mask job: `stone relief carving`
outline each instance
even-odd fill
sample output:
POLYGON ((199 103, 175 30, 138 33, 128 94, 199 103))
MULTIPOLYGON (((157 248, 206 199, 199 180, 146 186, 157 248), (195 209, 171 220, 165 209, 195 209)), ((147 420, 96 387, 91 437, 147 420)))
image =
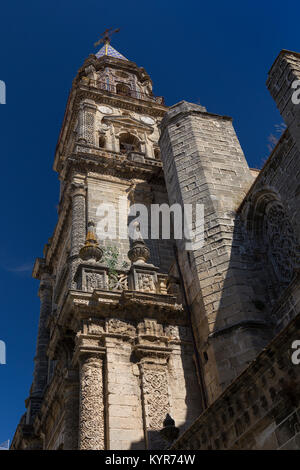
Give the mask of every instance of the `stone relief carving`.
POLYGON ((80 430, 80 440, 79 438, 80 449, 85 450, 93 449, 96 450, 104 450, 104 410, 103 387, 103 382, 102 359, 100 358, 88 356, 81 359, 82 361, 80 373, 80 422, 79 426, 80 430))
POLYGON ((137 290, 143 291, 146 292, 151 292, 155 293, 156 291, 156 289, 153 277, 154 276, 142 273, 137 273, 137 290))
POLYGON ((95 335, 101 334, 104 332, 105 328, 105 322, 95 318, 88 321, 88 333, 91 334, 97 334, 95 335))
POLYGON ((119 290, 123 291, 124 290, 128 290, 128 279, 127 274, 122 273, 117 275, 112 275, 109 279, 109 289, 115 290, 119 290))
POLYGON ((176 340, 191 341, 191 332, 189 327, 172 325, 168 325, 165 329, 165 333, 168 337, 176 339, 176 340))
POLYGON ((167 336, 170 336, 168 337, 179 339, 179 327, 177 326, 170 325, 166 327, 165 331, 167 336))
POLYGON ((167 287, 167 277, 159 276, 158 276, 158 284, 159 290, 161 294, 168 294, 167 287))
POLYGON ((106 114, 111 114, 113 113, 113 109, 111 107, 105 106, 99 106, 99 108, 98 108, 101 113, 106 114))
POLYGON ((163 336, 163 326, 160 324, 155 320, 151 320, 145 319, 145 321, 138 324, 138 333, 139 335, 158 336, 163 336))
POLYGON ((85 113, 85 118, 84 133, 86 141, 91 144, 94 144, 94 135, 95 121, 95 117, 94 113, 88 112, 85 113))
POLYGON ((149 370, 144 367, 143 374, 143 389, 146 408, 147 426, 150 430, 161 430, 163 426, 163 422, 170 409, 167 375, 165 371, 161 370, 149 370))
POLYGON ((108 322, 108 329, 109 333, 125 334, 130 335, 135 335, 136 328, 135 327, 132 323, 123 321, 118 319, 110 319, 108 322))
POLYGON ((101 289, 105 288, 105 284, 103 275, 97 273, 89 272, 91 273, 86 273, 86 289, 88 292, 92 292, 95 289, 101 289))

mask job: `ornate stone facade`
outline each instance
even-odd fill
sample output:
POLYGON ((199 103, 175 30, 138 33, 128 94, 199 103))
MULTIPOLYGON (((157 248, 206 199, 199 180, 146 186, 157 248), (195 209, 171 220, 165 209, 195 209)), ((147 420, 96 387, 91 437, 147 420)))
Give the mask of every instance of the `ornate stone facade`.
MULTIPOLYGON (((209 113, 203 106, 181 102, 167 109, 162 98, 152 95, 152 82, 146 71, 116 52, 113 57, 102 49, 98 54, 89 56, 74 79, 55 155, 54 169, 58 172, 61 185, 57 224, 41 258, 36 259, 33 275, 39 280, 41 306, 33 384, 26 402, 26 414, 21 418, 12 443, 12 449, 164 449, 172 445, 172 449, 256 449, 299 448, 299 366, 291 363, 291 343, 298 338, 300 309, 299 263, 300 218, 299 211, 300 111, 291 102, 291 81, 300 79, 300 54, 282 51, 270 71, 267 84, 288 126, 261 172, 250 171, 229 118, 209 113), (136 204, 205 204, 204 246, 186 252, 179 240, 130 240, 127 231, 131 205, 136 204), (119 222, 113 241, 99 236, 99 223, 105 215, 98 208, 108 206, 108 221, 115 215, 119 222), (176 424, 176 442, 166 442, 163 430, 166 420, 176 424)), ((199 232, 202 228, 193 220, 194 229, 199 232)))
MULTIPOLYGON (((180 428, 184 429, 201 410, 201 405, 196 397, 199 391, 195 366, 190 351, 186 351, 186 343, 169 335, 168 328, 190 327, 186 313, 173 295, 168 293, 166 285, 168 271, 173 259, 172 241, 145 241, 138 239, 131 244, 127 234, 128 210, 135 201, 148 205, 152 201, 164 204, 168 199, 158 152, 159 124, 166 110, 162 99, 153 97, 151 80, 145 71, 132 62, 105 55, 98 58, 90 55, 74 80, 57 148, 54 166, 59 175, 61 185, 58 222, 53 235, 44 251, 44 258, 37 260, 33 275, 41 281, 41 315, 34 383, 28 400, 25 422, 21 421, 12 446, 17 449, 37 445, 45 449, 138 449, 165 446, 159 434, 167 413, 171 413, 180 428), (98 237, 98 224, 102 217, 99 211, 100 204, 112 204, 116 209, 120 230, 112 241, 98 237), (189 368, 193 379, 186 380, 180 361, 175 360, 178 356, 178 348, 189 368), (192 391, 195 399, 179 408, 176 404, 179 395, 188 394, 192 391), (174 375, 174 369, 180 379, 171 389, 167 384, 174 375), (30 426, 30 437, 25 438, 25 426, 30 426), (174 362, 169 362, 174 350, 174 362)), ((192 349, 191 336, 188 343, 192 349)))

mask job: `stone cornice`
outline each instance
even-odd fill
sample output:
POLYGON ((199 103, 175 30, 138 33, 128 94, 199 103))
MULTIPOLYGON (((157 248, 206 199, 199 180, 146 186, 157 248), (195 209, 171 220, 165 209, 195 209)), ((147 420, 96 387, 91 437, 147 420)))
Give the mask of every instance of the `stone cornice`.
MULTIPOLYGON (((111 291, 98 289, 92 293, 70 290, 65 300, 61 310, 57 316, 52 316, 49 326, 51 331, 51 336, 48 349, 48 355, 54 358, 57 351, 57 347, 63 338, 65 328, 72 329, 77 333, 82 321, 90 318, 93 311, 93 317, 101 319, 115 318, 138 321, 144 320, 145 317, 150 317, 160 322, 186 326, 188 322, 187 314, 181 305, 176 304, 176 298, 170 295, 149 293, 134 291, 111 291)), ((110 336, 109 332, 104 332, 103 335, 110 336)))
POLYGON ((152 360, 156 358, 159 359, 167 359, 171 356, 172 349, 164 346, 152 345, 141 344, 137 344, 133 346, 133 351, 138 358, 144 360, 143 362, 146 360, 152 360))
POLYGON ((95 289, 93 293, 70 290, 57 320, 60 324, 64 324, 65 319, 67 318, 71 311, 76 312, 84 317, 88 314, 90 317, 91 307, 93 310, 93 315, 104 318, 116 314, 122 319, 123 314, 125 318, 139 319, 144 318, 146 312, 148 317, 151 316, 164 317, 170 319, 176 320, 176 324, 186 324, 187 320, 187 316, 181 305, 176 304, 175 296, 155 293, 148 293, 136 291, 112 291, 99 289, 95 289))
POLYGON ((125 179, 132 180, 132 178, 144 179, 148 181, 154 176, 157 185, 160 180, 162 186, 164 183, 162 164, 156 160, 152 159, 145 159, 145 162, 139 162, 128 160, 126 155, 116 153, 107 151, 103 151, 90 147, 78 145, 76 148, 76 153, 73 153, 66 161, 64 172, 65 178, 69 178, 73 171, 78 171, 87 173, 90 172, 99 173, 125 179))

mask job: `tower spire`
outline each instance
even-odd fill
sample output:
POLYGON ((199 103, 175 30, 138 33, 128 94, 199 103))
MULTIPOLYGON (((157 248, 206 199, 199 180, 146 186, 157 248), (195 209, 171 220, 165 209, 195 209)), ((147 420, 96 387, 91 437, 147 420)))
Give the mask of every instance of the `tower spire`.
POLYGON ((109 45, 110 43, 112 34, 116 33, 120 31, 120 28, 118 28, 114 30, 111 28, 107 28, 102 34, 100 38, 94 45, 96 47, 102 43, 107 44, 109 45))
POLYGON ((115 29, 110 28, 105 30, 102 34, 100 38, 94 45, 96 47, 101 44, 103 43, 104 44, 102 48, 96 53, 96 57, 99 58, 103 56, 109 56, 117 58, 124 60, 128 60, 126 58, 110 45, 111 40, 111 36, 115 33, 119 32, 120 30, 119 28, 115 29))

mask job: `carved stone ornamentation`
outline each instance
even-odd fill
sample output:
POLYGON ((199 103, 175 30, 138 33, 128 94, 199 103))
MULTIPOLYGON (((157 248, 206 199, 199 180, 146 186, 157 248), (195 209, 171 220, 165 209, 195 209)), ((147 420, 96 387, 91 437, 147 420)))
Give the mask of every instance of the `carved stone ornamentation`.
POLYGON ((109 284, 109 289, 112 290, 120 290, 118 291, 128 290, 128 279, 127 274, 123 273, 122 273, 115 275, 111 275, 108 282, 109 284))
POLYGON ((88 334, 97 335, 101 335, 104 333, 105 327, 105 321, 100 319, 94 318, 92 318, 88 320, 87 325, 88 330, 88 334))
POLYGON ((79 448, 82 450, 103 450, 105 447, 104 400, 103 393, 103 364, 102 357, 95 354, 83 354, 80 358, 80 408, 79 431, 79 448))
POLYGON ((138 290, 146 292, 150 292, 154 293, 156 292, 156 288, 153 277, 151 274, 139 273, 141 272, 137 273, 137 283, 136 290, 138 290))
POLYGON ((146 263, 150 256, 150 251, 148 247, 146 245, 142 237, 140 230, 139 224, 137 223, 135 224, 134 225, 134 230, 132 234, 131 235, 134 239, 132 247, 129 251, 128 253, 128 257, 131 261, 133 263, 146 263))
POLYGON ((180 338, 179 333, 179 327, 174 325, 168 325, 165 330, 167 336, 173 339, 173 338, 177 340, 180 338))
POLYGON ((81 105, 81 108, 79 113, 78 132, 78 141, 94 145, 95 141, 95 120, 96 106, 92 103, 86 102, 81 105))
POLYGON ((148 447, 151 449, 160 449, 164 448, 159 432, 163 427, 165 418, 170 411, 170 406, 167 373, 165 370, 153 369, 149 369, 147 366, 142 368, 142 379, 144 403, 144 410, 146 422, 148 447))
POLYGON ((95 272, 90 272, 86 273, 86 290, 89 292, 93 292, 95 288, 96 289, 100 289, 105 288, 103 275, 100 274, 95 272))
POLYGON ((168 390, 167 376, 165 371, 149 371, 145 370, 144 373, 144 395, 146 399, 148 414, 148 424, 150 429, 154 429, 159 430, 163 427, 163 422, 170 408, 168 390))
POLYGON ((158 287, 161 294, 168 294, 167 287, 167 276, 163 276, 162 275, 158 276, 158 287))
POLYGON ((87 112, 85 116, 85 130, 84 128, 86 140, 89 143, 94 144, 94 133, 95 121, 95 117, 93 113, 89 112, 87 112))
POLYGON ((71 187, 72 191, 71 193, 72 197, 72 221, 71 244, 71 257, 79 254, 80 247, 84 244, 85 238, 85 218, 86 210, 85 201, 86 191, 84 185, 82 184, 73 183, 71 187))
POLYGON ((138 334, 142 336, 144 335, 149 336, 155 336, 159 337, 164 335, 163 328, 163 326, 155 320, 149 319, 145 319, 144 322, 139 323, 138 328, 138 334))
POLYGON ((165 330, 166 335, 172 339, 173 339, 190 342, 192 340, 190 328, 183 326, 168 325, 165 330))
POLYGON ((128 254, 128 258, 133 262, 131 263, 142 262, 146 263, 150 256, 150 252, 149 248, 145 245, 144 241, 140 240, 135 240, 133 243, 133 247, 129 250, 128 254))
POLYGON ((136 332, 135 326, 129 322, 127 322, 117 319, 110 319, 108 322, 108 329, 109 333, 123 334, 132 336, 135 335, 135 330, 136 332))
POLYGON ((95 226, 94 222, 90 221, 88 224, 88 230, 84 246, 81 248, 79 253, 82 260, 93 260, 97 261, 101 260, 101 259, 103 255, 103 251, 100 247, 98 242, 97 239, 95 231, 95 226))

